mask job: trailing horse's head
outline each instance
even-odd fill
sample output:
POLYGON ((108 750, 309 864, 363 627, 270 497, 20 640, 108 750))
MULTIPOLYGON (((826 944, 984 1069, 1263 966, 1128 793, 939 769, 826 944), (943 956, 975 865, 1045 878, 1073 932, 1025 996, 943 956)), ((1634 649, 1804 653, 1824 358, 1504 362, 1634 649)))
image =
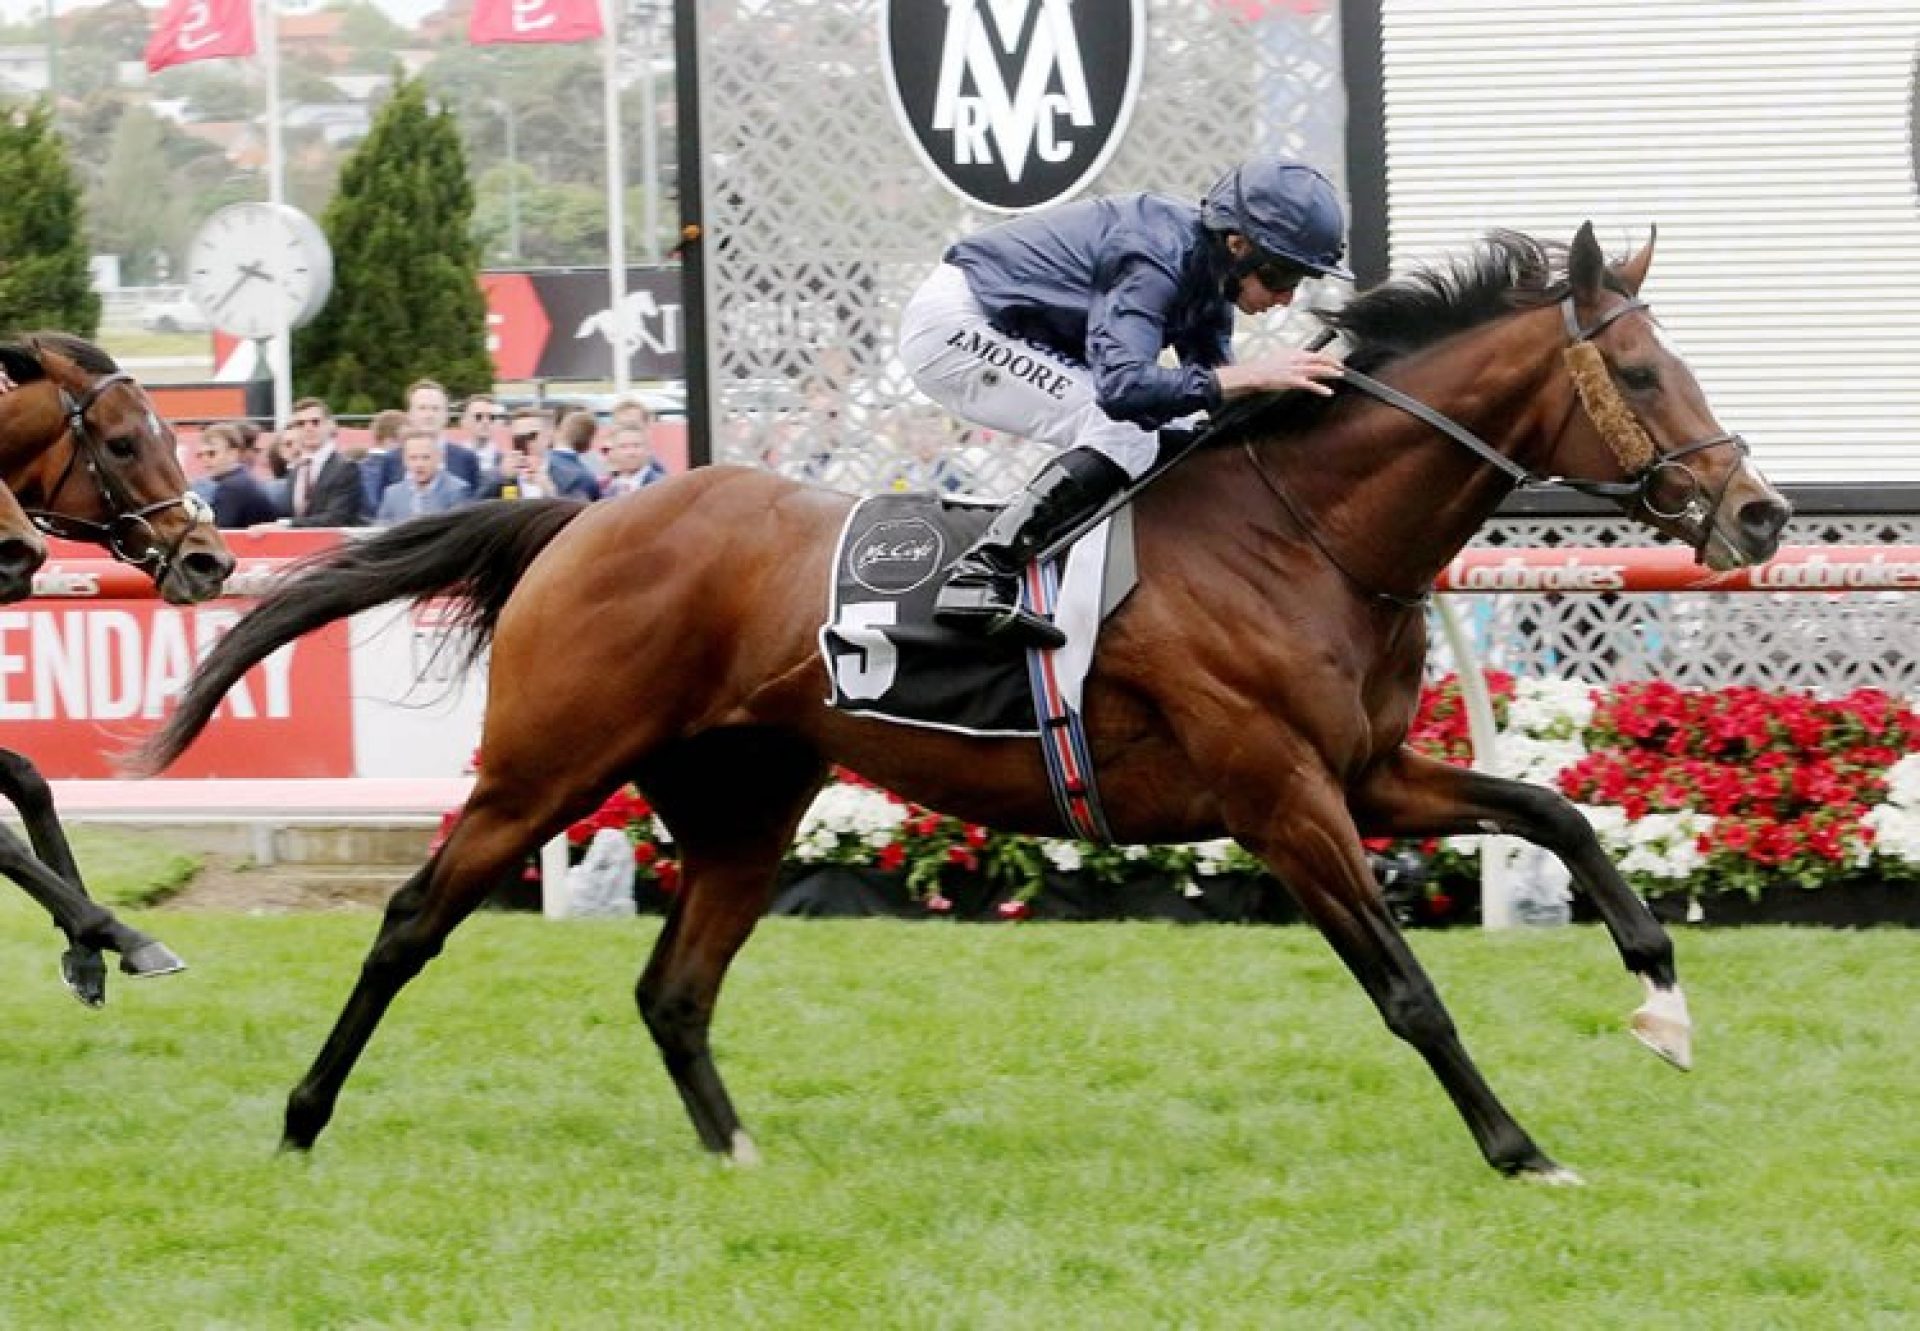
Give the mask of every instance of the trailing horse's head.
POLYGON ((1792 508, 1751 463, 1745 441, 1720 427, 1695 376, 1638 295, 1652 258, 1654 239, 1621 265, 1609 267, 1589 223, 1580 230, 1569 251, 1569 293, 1562 306, 1571 343, 1565 355, 1581 408, 1556 446, 1555 465, 1569 477, 1591 481, 1638 521, 1693 546, 1698 561, 1718 571, 1763 562, 1775 553, 1792 508))
POLYGON ((49 552, 45 541, 9 491, 0 486, 0 603, 12 603, 31 596, 33 575, 45 561, 49 552))
POLYGON ((119 559, 148 571, 164 599, 177 604, 203 601, 219 594, 234 564, 204 502, 190 490, 179 463, 174 432, 159 416, 144 390, 100 349, 76 337, 42 332, 0 346, 0 478, 43 532, 102 546, 119 559))

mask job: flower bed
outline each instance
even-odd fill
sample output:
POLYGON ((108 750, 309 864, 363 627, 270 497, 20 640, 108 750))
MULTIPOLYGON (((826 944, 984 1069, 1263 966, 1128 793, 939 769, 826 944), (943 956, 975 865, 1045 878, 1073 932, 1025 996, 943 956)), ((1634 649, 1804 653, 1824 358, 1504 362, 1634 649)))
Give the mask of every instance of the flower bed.
MULTIPOLYGON (((1499 730, 1494 767, 1505 774, 1552 786, 1580 805, 1628 881, 1644 896, 1689 901, 1736 893, 1756 902, 1770 892, 1859 886, 1910 892, 1920 884, 1920 713, 1884 692, 1864 689, 1833 700, 1753 689, 1687 690, 1654 681, 1599 688, 1544 680, 1517 680, 1498 673, 1487 676, 1499 730)), ((1416 746, 1456 762, 1467 761, 1466 720, 1456 681, 1448 679, 1424 696, 1412 739, 1416 746)), ((1479 838, 1461 838, 1417 848, 1431 862, 1433 890, 1444 892, 1478 875, 1479 838)))
MULTIPOLYGON (((1487 679, 1500 732, 1494 766, 1504 774, 1553 786, 1580 805, 1628 881, 1669 915, 1729 916, 1728 901, 1745 899, 1750 915, 1779 893, 1864 887, 1891 902, 1895 919, 1920 892, 1920 713, 1885 693, 1865 689, 1832 701, 1746 688, 1700 691, 1644 682, 1598 687, 1490 673, 1487 679)), ((819 912, 825 874, 872 911, 999 918, 1082 918, 1146 914, 1195 919, 1274 920, 1293 918, 1291 902, 1232 840, 1160 847, 1109 847, 1001 833, 914 805, 842 771, 811 806, 786 864, 778 910, 819 912)), ((1403 922, 1453 924, 1477 914, 1480 837, 1415 844, 1369 843, 1381 881, 1403 922)), ((642 907, 663 905, 679 887, 679 863, 667 831, 638 793, 628 788, 568 832, 577 848, 603 828, 620 829, 632 843, 642 907)), ((1456 681, 1450 678, 1425 691, 1411 740, 1418 749, 1464 765, 1470 760, 1465 711, 1456 681)))

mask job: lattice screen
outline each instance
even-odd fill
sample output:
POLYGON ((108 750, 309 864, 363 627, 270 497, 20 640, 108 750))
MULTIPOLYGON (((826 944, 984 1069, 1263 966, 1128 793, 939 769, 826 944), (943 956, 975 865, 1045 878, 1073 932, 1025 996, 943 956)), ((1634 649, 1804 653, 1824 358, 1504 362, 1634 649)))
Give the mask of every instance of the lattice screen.
MULTIPOLYGON (((962 427, 911 389, 892 354, 899 308, 953 239, 999 219, 962 203, 918 163, 890 109, 882 65, 880 5, 871 0, 716 0, 702 4, 702 79, 716 461, 754 462, 856 492, 889 486, 908 431, 942 430, 985 494, 1002 494, 1019 486, 1046 451, 962 427)), ((1125 139, 1088 193, 1152 190, 1196 198, 1227 167, 1257 150, 1285 151, 1314 162, 1339 182, 1343 169, 1345 107, 1336 9, 1330 0, 1148 0, 1147 53, 1139 97, 1125 139)), ((1297 316, 1247 329, 1243 354, 1264 338, 1304 336, 1309 322, 1297 316)))

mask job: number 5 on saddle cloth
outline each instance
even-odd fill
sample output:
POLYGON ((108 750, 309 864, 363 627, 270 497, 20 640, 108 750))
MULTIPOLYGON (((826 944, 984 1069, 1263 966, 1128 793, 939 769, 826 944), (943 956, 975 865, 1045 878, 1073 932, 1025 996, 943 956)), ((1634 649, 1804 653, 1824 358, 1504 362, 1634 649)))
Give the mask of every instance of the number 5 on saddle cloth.
POLYGON ((836 709, 876 719, 979 736, 1039 737, 1063 823, 1075 836, 1103 843, 1111 840, 1100 808, 1080 717, 1081 692, 1099 625, 1136 585, 1131 510, 1120 507, 1061 557, 1043 558, 1028 569, 1022 581, 1022 604, 1055 620, 1069 638, 1058 651, 1010 651, 1006 646, 935 625, 932 606, 946 568, 973 542, 998 510, 993 506, 917 492, 872 496, 855 505, 837 544, 828 621, 818 635, 836 709))

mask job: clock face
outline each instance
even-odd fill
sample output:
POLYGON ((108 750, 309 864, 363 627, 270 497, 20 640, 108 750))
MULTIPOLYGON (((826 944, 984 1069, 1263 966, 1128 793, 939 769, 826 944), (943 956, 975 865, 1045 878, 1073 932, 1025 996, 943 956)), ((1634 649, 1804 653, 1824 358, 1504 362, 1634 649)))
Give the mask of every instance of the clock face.
POLYGON ((317 226, 295 208, 262 203, 240 203, 218 210, 200 229, 189 248, 186 274, 190 295, 217 328, 238 336, 264 338, 307 322, 319 311, 330 291, 332 274, 331 254, 317 226))

